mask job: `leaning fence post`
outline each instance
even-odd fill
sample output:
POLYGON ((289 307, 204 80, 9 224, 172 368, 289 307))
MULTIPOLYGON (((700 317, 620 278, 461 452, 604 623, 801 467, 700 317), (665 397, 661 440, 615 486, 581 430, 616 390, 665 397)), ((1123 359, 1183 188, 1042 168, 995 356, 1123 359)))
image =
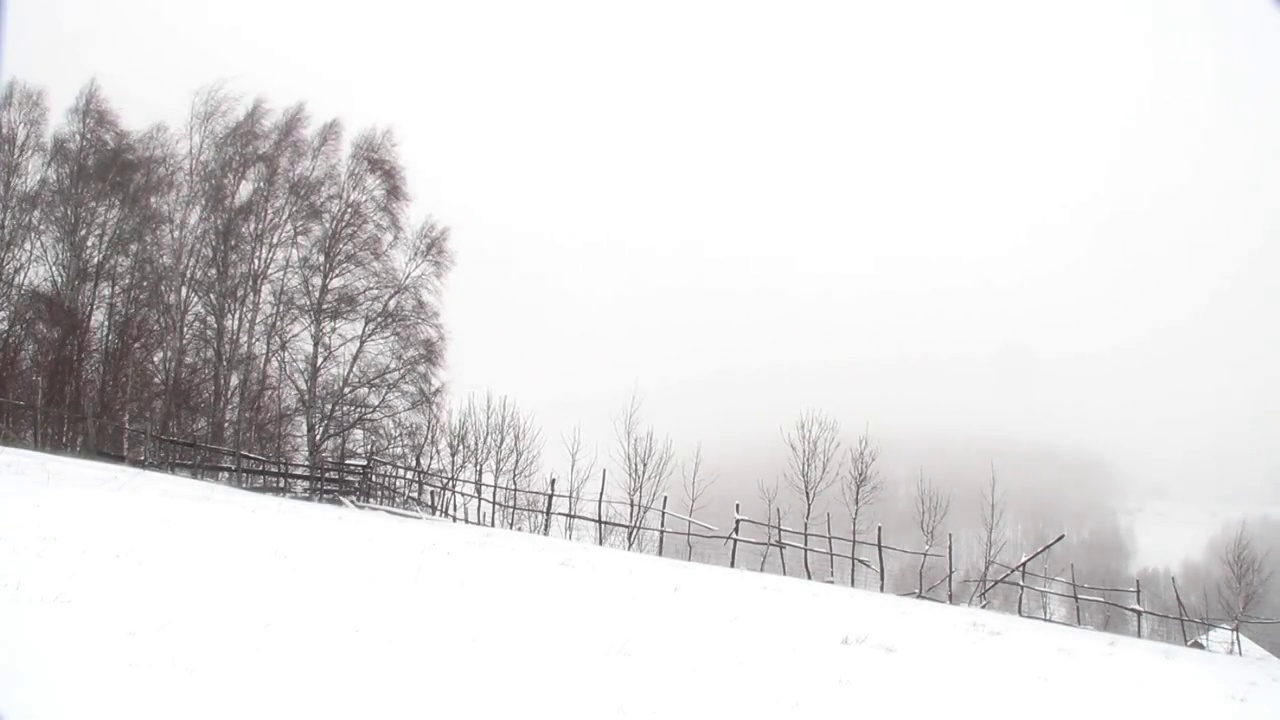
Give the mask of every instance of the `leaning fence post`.
POLYGON ((549 536, 550 532, 552 512, 553 501, 555 493, 556 479, 553 475, 550 480, 550 491, 547 496, 547 500, 546 505, 544 521, 544 536, 549 536))
POLYGON ((951 532, 948 533, 948 564, 947 587, 947 598, 948 604, 953 604, 953 577, 954 573, 953 556, 953 536, 951 532))
POLYGON ((658 553, 660 557, 664 556, 665 526, 668 502, 668 497, 665 493, 662 499, 659 534, 658 553))
POLYGON ((1142 621, 1143 617, 1141 585, 1140 578, 1135 578, 1135 601, 1136 633, 1138 638, 1143 638, 1142 621))
POLYGON ((741 519, 740 516, 740 503, 735 501, 734 510, 735 519, 732 534, 732 543, 730 569, 736 568, 736 559, 738 544, 738 537, 741 519))
POLYGON ((1082 621, 1080 601, 1078 593, 1078 588, 1074 568, 1074 563, 1070 563, 1072 591, 1075 608, 1075 612, 1078 626, 1082 626, 1082 621))
POLYGON ((604 537, 603 501, 605 490, 607 469, 602 469, 601 474, 601 482, 600 491, 597 504, 597 525, 598 545, 603 547, 604 537))
POLYGON ((781 508, 776 510, 777 514, 778 538, 778 550, 783 577, 787 577, 787 571, 785 557, 785 547, 783 543, 782 526, 782 521, 781 508))
POLYGON ((882 526, 878 524, 876 538, 878 562, 879 564, 879 590, 882 594, 885 589, 885 575, 886 575, 883 551, 882 534, 882 526))
POLYGON ((1179 619, 1184 645, 1189 644, 1189 640, 1184 617, 1185 611, 1178 589, 1176 582, 1176 577, 1171 576, 1171 580, 1175 597, 1179 610, 1179 619))

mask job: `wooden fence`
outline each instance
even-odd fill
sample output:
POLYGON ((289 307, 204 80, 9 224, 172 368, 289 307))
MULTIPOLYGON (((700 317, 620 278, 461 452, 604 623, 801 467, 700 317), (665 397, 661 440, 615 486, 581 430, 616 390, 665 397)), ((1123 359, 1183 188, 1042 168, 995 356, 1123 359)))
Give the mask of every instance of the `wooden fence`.
POLYGON ((849 586, 858 586, 859 568, 864 569, 862 588, 955 605, 957 587, 973 587, 970 597, 959 602, 987 607, 998 589, 1016 593, 1016 614, 1053 623, 1087 627, 1085 608, 1100 607, 1132 617, 1135 636, 1186 644, 1213 628, 1230 631, 1237 643, 1241 627, 1280 625, 1280 620, 1247 616, 1230 619, 1191 616, 1173 579, 1177 615, 1145 608, 1140 579, 1131 588, 1077 583, 1074 563, 1067 578, 1035 572, 1028 565, 1066 537, 1062 534, 1012 565, 996 562, 982 578, 958 579, 952 534, 948 533, 945 547, 912 549, 888 543, 879 525, 873 537, 833 534, 830 514, 825 514, 825 528, 785 526, 780 510, 763 520, 746 517, 736 502, 730 526, 723 530, 707 522, 670 510, 666 495, 646 508, 607 496, 608 476, 603 470, 594 497, 559 492, 552 477, 545 489, 491 481, 483 477, 455 477, 382 457, 328 458, 311 463, 275 458, 159 434, 72 413, 0 398, 0 440, 39 449, 55 449, 219 482, 252 491, 333 503, 410 518, 507 528, 668 556, 668 539, 684 538, 691 559, 693 540, 728 549, 727 567, 746 566, 740 548, 760 548, 759 572, 773 568, 788 576, 788 555, 809 580, 814 578, 810 556, 827 559, 826 581, 834 583, 847 566, 849 586), (56 422, 60 438, 77 438, 74 447, 59 447, 45 431, 56 422), (12 430, 14 412, 30 414, 26 435, 12 430), (595 531, 575 536, 578 527, 595 531))

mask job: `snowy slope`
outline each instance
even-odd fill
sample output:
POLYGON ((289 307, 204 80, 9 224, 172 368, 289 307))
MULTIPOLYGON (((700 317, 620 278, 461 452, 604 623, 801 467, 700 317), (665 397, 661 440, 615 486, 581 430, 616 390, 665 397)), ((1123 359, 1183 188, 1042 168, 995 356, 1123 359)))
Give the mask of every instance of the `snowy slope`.
POLYGON ((270 498, 159 474, 0 448, 0 714, 7 720, 102 717, 161 718, 655 717, 762 718, 977 716, 1013 706, 1042 717, 1280 717, 1280 663, 1212 654, 972 610, 721 568, 698 566, 525 535, 270 498))

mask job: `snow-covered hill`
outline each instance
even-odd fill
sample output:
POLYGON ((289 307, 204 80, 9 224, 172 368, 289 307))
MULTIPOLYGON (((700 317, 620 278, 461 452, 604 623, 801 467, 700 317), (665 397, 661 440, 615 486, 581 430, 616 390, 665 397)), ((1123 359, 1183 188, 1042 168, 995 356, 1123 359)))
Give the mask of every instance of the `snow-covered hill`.
POLYGON ((987 717, 1013 707, 1040 717, 1280 717, 1280 661, 1230 657, 979 611, 722 568, 693 565, 539 537, 270 498, 171 476, 0 448, 0 715, 7 720, 46 718, 215 718, 702 717, 706 718, 987 717))

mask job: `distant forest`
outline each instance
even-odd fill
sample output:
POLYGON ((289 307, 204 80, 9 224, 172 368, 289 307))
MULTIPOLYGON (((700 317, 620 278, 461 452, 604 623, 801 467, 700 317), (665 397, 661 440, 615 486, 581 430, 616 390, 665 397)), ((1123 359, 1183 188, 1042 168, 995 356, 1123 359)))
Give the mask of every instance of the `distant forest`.
MULTIPOLYGON (((5 84, 0 102, 0 396, 116 423, 149 424, 155 432, 280 457, 375 451, 412 443, 439 398, 444 341, 438 306, 441 286, 451 267, 448 230, 427 217, 414 221, 404 172, 392 134, 372 128, 349 137, 338 120, 316 121, 302 104, 278 108, 215 88, 196 93, 182 125, 127 129, 101 88, 90 82, 56 123, 43 92, 16 79, 5 84)), ((43 431, 45 444, 73 450, 86 446, 83 425, 50 423, 43 431)), ((9 434, 30 435, 32 417, 6 412, 0 423, 9 434)))

